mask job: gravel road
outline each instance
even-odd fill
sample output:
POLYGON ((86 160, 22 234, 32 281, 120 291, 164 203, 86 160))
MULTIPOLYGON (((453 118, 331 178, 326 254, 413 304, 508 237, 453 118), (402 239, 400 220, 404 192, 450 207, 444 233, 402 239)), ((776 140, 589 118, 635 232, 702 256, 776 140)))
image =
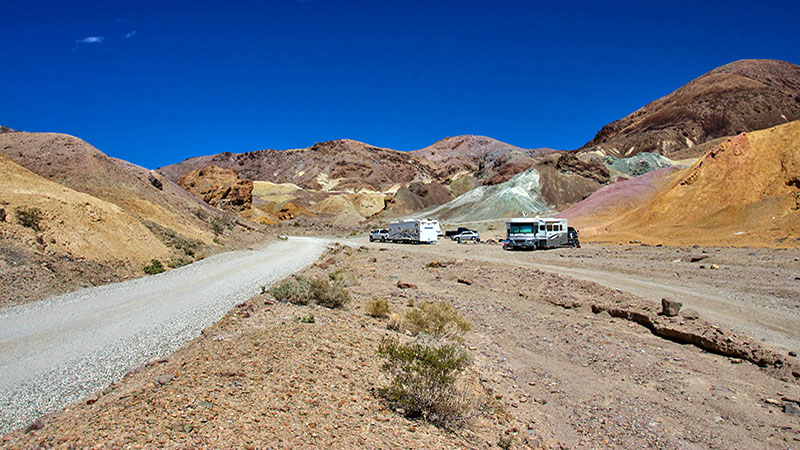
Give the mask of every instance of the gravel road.
POLYGON ((187 266, 157 275, 104 286, 85 289, 41 301, 0 310, 0 435, 31 422, 35 418, 94 393, 120 378, 127 372, 153 359, 167 355, 199 335, 202 329, 214 323, 235 305, 258 293, 261 285, 269 285, 314 262, 325 248, 327 240, 315 238, 291 238, 259 250, 239 251, 220 254, 187 266))

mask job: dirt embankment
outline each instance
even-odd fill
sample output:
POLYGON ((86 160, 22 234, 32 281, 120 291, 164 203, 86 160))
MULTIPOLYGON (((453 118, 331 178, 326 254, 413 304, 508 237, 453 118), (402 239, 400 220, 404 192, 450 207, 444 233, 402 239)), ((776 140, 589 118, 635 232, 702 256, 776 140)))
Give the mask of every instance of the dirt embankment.
POLYGON ((750 339, 699 319, 659 317, 654 303, 610 288, 505 263, 476 260, 443 247, 437 259, 413 247, 374 244, 362 249, 330 255, 304 273, 321 277, 338 270, 349 270, 359 282, 349 289, 356 300, 343 311, 275 303, 269 296, 257 296, 239 307, 183 350, 137 370, 117 384, 62 413, 41 419, 42 428, 25 434, 22 429, 6 437, 3 445, 17 449, 41 442, 47 445, 149 445, 162 447, 207 446, 221 448, 269 446, 279 448, 388 447, 419 448, 495 448, 502 437, 513 448, 786 448, 800 442, 800 417, 789 414, 800 397, 800 385, 791 372, 797 370, 798 358, 771 351, 750 339), (387 299, 393 312, 402 314, 421 300, 448 300, 476 325, 465 340, 474 358, 473 375, 495 401, 494 413, 476 416, 468 426, 453 433, 396 415, 373 391, 385 383, 375 352, 380 337, 396 333, 387 329, 387 321, 365 317, 363 305, 372 298, 387 299), (725 345, 745 342, 772 355, 769 368, 661 338, 635 320, 618 317, 617 309, 643 315, 670 329, 717 334, 725 345), (398 281, 414 284, 416 288, 398 289, 398 281), (299 318, 314 315, 314 323, 300 323, 299 318))

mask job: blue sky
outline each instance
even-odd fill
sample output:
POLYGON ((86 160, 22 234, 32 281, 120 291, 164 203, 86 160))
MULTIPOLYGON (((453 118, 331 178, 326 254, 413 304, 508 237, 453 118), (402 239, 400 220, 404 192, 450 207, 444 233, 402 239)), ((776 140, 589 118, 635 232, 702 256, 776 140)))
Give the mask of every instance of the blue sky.
POLYGON ((800 2, 691 1, 652 5, 648 2, 428 1, 363 1, 285 0, 242 2, 101 2, 28 0, 4 3, 0 20, 0 124, 21 130, 62 132, 78 136, 110 155, 153 168, 202 154, 305 147, 326 140, 349 138, 400 150, 419 149, 449 135, 484 134, 521 147, 577 148, 592 138, 601 126, 626 115, 720 65, 743 58, 783 59, 800 65, 800 2))

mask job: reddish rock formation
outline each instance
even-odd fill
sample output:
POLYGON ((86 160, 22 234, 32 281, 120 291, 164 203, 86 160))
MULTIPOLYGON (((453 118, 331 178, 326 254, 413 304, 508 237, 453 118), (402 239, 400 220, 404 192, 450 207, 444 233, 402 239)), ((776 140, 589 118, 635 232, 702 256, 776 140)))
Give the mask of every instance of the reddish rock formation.
POLYGON ((200 198, 210 205, 223 209, 232 210, 245 210, 251 207, 252 199, 253 181, 242 180, 235 171, 221 168, 217 166, 211 165, 193 171, 181 178, 178 184, 187 191, 200 198))

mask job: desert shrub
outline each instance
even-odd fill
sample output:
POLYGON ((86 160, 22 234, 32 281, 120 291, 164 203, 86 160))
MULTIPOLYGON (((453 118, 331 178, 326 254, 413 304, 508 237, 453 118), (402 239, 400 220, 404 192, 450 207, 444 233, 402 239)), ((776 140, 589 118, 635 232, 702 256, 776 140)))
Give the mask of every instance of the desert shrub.
POLYGON ((309 324, 311 323, 315 323, 315 318, 313 314, 309 314, 308 316, 300 316, 298 319, 300 323, 305 323, 309 324))
POLYGON ((143 270, 146 274, 150 275, 154 275, 165 271, 165 269, 160 261, 156 259, 152 259, 150 265, 143 266, 143 270))
POLYGON ((192 263, 193 261, 192 259, 184 256, 182 257, 175 258, 168 262, 167 266, 170 268, 176 268, 184 266, 192 263))
POLYGON ((300 305, 307 305, 310 301, 308 282, 302 277, 297 277, 299 278, 286 280, 277 286, 272 288, 268 292, 277 300, 283 302, 287 302, 300 305))
POLYGON ((213 232, 215 235, 219 235, 223 233, 226 228, 232 228, 235 218, 232 214, 228 213, 222 213, 224 214, 219 214, 211 218, 209 222, 213 232))
POLYGON ((387 300, 383 299, 373 299, 365 304, 365 310, 367 315, 376 318, 385 318, 389 316, 390 306, 387 300))
POLYGON ((318 278, 299 277, 285 281, 276 287, 269 290, 269 293, 278 300, 300 305, 306 305, 312 302, 329 308, 338 308, 343 306, 350 301, 350 296, 347 290, 343 287, 337 284, 331 284, 326 280, 318 278))
POLYGON ((436 338, 455 339, 459 339, 463 333, 471 329, 471 322, 467 319, 449 303, 444 301, 437 302, 422 302, 416 307, 406 313, 404 321, 408 330, 415 334, 423 333, 428 334, 436 338))
POLYGON ((330 308, 341 308, 351 300, 349 293, 343 286, 338 283, 331 284, 326 280, 318 278, 313 278, 310 280, 311 296, 314 302, 319 305, 330 308))
POLYGON ((338 283, 344 286, 354 286, 358 284, 358 280, 356 276, 351 272, 346 269, 339 269, 335 271, 328 274, 329 279, 334 282, 338 283))
POLYGON ((15 208, 15 212, 16 218, 20 225, 30 228, 36 231, 41 231, 41 221, 44 216, 43 212, 39 209, 35 207, 28 207, 22 206, 15 208))
POLYGON ((470 356, 460 345, 451 341, 439 340, 427 335, 422 335, 410 343, 404 344, 395 338, 383 338, 377 351, 384 361, 382 369, 390 377, 390 385, 379 390, 395 407, 401 408, 408 417, 422 417, 436 424, 441 424, 465 416, 470 407, 463 384, 459 385, 458 381, 465 368, 471 364, 470 356))
POLYGON ((400 331, 402 324, 402 318, 399 314, 395 313, 390 313, 388 317, 387 325, 387 329, 394 331, 400 331))

